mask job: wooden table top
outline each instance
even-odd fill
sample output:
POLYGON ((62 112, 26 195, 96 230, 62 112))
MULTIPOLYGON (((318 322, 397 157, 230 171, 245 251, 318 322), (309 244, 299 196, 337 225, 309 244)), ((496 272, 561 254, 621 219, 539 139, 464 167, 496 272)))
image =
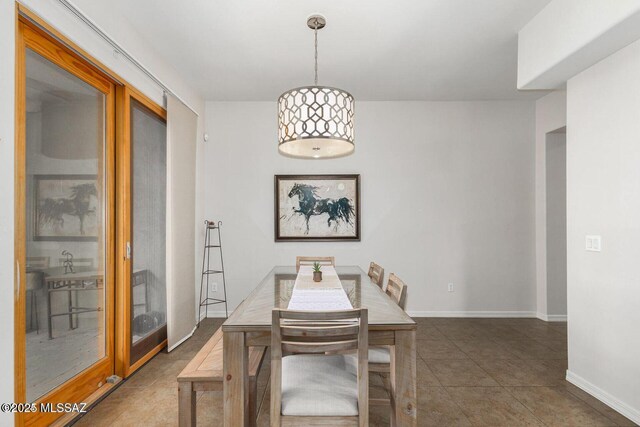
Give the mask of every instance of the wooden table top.
POLYGON ((100 271, 81 271, 79 272, 69 273, 65 274, 51 275, 46 276, 46 281, 49 282, 70 281, 79 280, 94 280, 103 279, 104 273, 100 271))
MULTIPOLYGON (((295 266, 278 266, 273 268, 255 289, 238 307, 224 323, 222 327, 224 331, 265 331, 270 330, 272 317, 272 308, 287 308, 297 274, 295 266)), ((416 323, 388 296, 378 287, 360 267, 354 266, 335 267, 340 280, 354 308, 368 308, 369 330, 381 330, 416 329, 416 323)))

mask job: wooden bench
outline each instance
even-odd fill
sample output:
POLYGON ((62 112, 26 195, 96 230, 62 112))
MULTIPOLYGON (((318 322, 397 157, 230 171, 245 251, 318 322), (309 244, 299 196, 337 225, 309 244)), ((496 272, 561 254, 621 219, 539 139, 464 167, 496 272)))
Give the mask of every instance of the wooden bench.
MULTIPOLYGON (((210 339, 177 377, 179 388, 179 426, 196 426, 196 391, 220 390, 223 379, 223 332, 219 328, 210 339)), ((249 406, 251 426, 255 426, 257 414, 257 377, 266 353, 266 347, 249 347, 249 406)))

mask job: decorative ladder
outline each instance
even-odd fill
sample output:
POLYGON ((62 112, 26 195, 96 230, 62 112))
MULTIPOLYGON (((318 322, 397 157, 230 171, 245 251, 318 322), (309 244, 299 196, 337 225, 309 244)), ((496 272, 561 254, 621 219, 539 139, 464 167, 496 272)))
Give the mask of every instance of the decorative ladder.
POLYGON ((209 305, 214 305, 224 303, 226 317, 228 317, 228 313, 226 287, 220 230, 221 221, 218 222, 205 220, 205 234, 201 282, 200 299, 198 314, 198 322, 197 326, 199 327, 201 319, 201 309, 205 306, 205 314, 209 305), (209 295, 209 276, 221 274, 224 295, 224 299, 211 298, 209 295), (220 270, 212 269, 210 265, 210 253, 211 249, 219 249, 220 261, 220 270), (212 230, 217 230, 218 237, 217 244, 211 244, 211 238, 212 230), (203 299, 203 293, 206 292, 203 299))

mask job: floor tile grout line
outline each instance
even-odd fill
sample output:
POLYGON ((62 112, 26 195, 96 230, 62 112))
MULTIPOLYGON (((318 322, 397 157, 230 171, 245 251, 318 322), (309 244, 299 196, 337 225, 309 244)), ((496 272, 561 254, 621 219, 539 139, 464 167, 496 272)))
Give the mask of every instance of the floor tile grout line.
POLYGON ((519 399, 506 387, 504 387, 506 391, 510 395, 524 407, 532 414, 532 416, 545 426, 550 427, 550 426, 534 414, 532 410, 523 402, 519 399))
MULTIPOLYGON (((416 353, 418 357, 422 360, 425 366, 429 371, 433 377, 437 381, 440 386, 443 386, 440 381, 432 370, 431 367, 429 367, 427 362, 418 351, 416 345, 416 353)), ((417 375, 417 366, 416 368, 416 377, 417 375)))

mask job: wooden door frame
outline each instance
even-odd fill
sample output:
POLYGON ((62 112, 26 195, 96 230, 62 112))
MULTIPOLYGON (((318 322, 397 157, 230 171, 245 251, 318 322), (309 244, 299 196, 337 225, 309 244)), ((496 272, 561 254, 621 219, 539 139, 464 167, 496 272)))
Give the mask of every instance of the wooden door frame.
POLYGON ((166 122, 166 110, 139 91, 129 86, 122 86, 117 88, 117 134, 119 141, 117 145, 117 198, 116 202, 117 210, 117 249, 116 278, 117 282, 116 299, 116 305, 118 309, 116 320, 116 326, 118 347, 116 353, 116 373, 125 378, 141 367, 167 345, 167 340, 165 339, 133 363, 131 363, 131 337, 132 305, 131 292, 132 258, 127 258, 126 253, 127 242, 132 242, 132 160, 131 113, 132 99, 166 122))
MULTIPOLYGON (((26 109, 24 105, 25 95, 25 47, 20 25, 24 25, 38 32, 96 73, 111 82, 116 104, 113 109, 115 128, 109 145, 110 173, 108 177, 111 213, 108 218, 111 236, 107 249, 111 276, 116 282, 111 286, 116 295, 111 297, 111 324, 115 324, 115 330, 110 341, 113 351, 112 371, 122 377, 127 377, 160 351, 166 344, 158 346, 134 364, 129 364, 130 336, 130 301, 128 290, 129 280, 123 281, 126 265, 124 258, 125 245, 130 232, 130 210, 120 210, 123 203, 130 205, 130 200, 123 199, 121 189, 123 185, 129 185, 130 181, 123 173, 130 169, 130 154, 126 159, 126 170, 121 163, 123 154, 129 151, 123 148, 130 145, 130 98, 135 99, 166 121, 166 110, 132 86, 113 71, 62 34, 24 5, 16 3, 15 15, 16 29, 16 75, 15 160, 16 167, 15 178, 15 224, 16 235, 14 243, 15 256, 14 343, 14 393, 16 402, 24 402, 26 398, 26 343, 25 336, 26 320, 25 297, 25 267, 21 262, 26 259, 26 223, 20 209, 25 207, 26 197, 25 155, 26 141, 26 109)), ((25 417, 21 414, 16 414, 16 426, 24 425, 25 417)))
MULTIPOLYGON (((30 49, 93 87, 105 95, 105 138, 103 156, 101 164, 105 195, 104 244, 104 317, 105 356, 89 367, 39 398, 35 403, 48 402, 81 402, 102 385, 106 384, 106 378, 114 372, 115 348, 114 338, 115 280, 115 126, 116 81, 92 63, 51 33, 28 9, 18 5, 16 9, 16 78, 15 203, 15 299, 14 335, 15 379, 14 391, 16 402, 26 402, 26 312, 25 308, 26 292, 25 286, 26 260, 26 219, 24 213, 26 206, 26 49, 30 49)), ((16 426, 49 423, 64 414, 38 412, 15 415, 16 426)))

